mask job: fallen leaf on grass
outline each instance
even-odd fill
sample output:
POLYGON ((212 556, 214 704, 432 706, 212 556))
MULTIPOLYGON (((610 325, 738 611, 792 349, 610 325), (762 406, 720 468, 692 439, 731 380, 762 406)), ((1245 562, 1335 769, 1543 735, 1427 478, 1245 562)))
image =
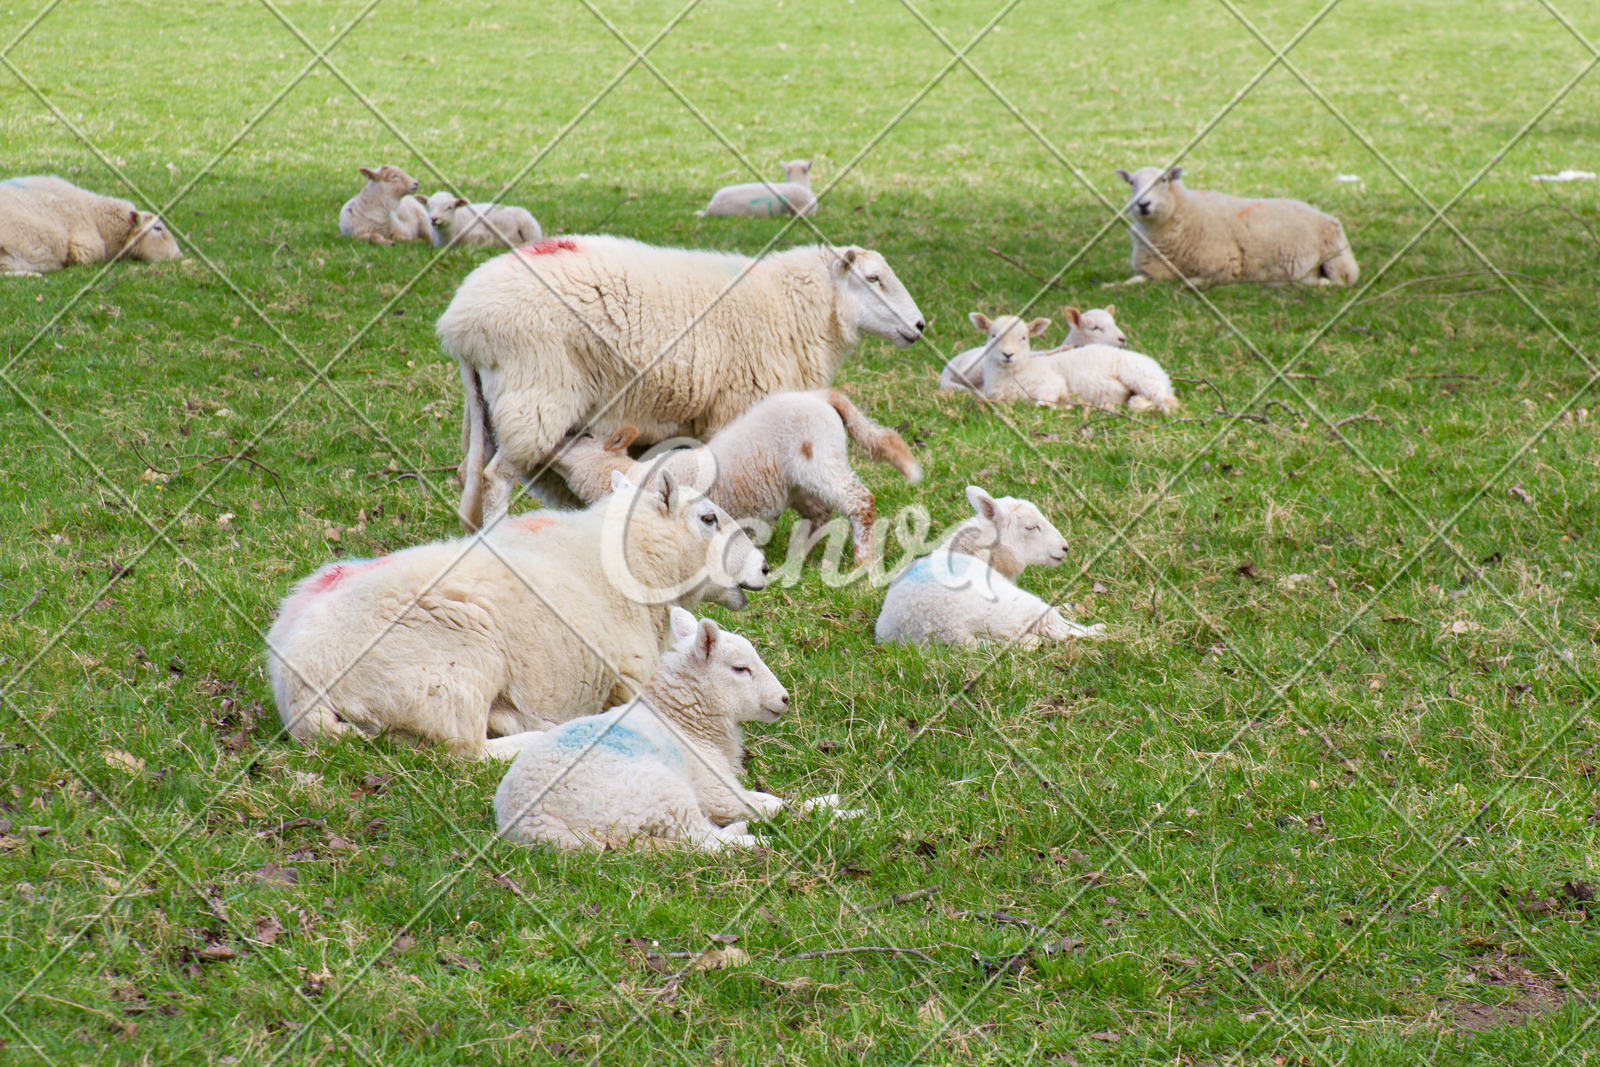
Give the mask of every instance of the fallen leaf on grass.
POLYGON ((758 980, 762 985, 787 992, 796 992, 820 986, 815 980, 805 976, 801 976, 785 980, 778 980, 762 975, 757 975, 758 980))
POLYGON ((708 949, 694 959, 693 967, 698 970, 714 970, 744 965, 749 962, 751 957, 742 949, 734 947, 708 949))
POLYGON ((1107 1043, 1115 1043, 1120 1041, 1120 1035, 1111 1031, 1094 1032, 1087 1035, 1090 1039, 1107 1043))
POLYGON ((1563 884, 1563 894, 1575 900, 1582 902, 1594 901, 1595 897, 1595 890, 1593 886, 1585 882, 1580 881, 1576 882, 1568 881, 1563 884))
POLYGON ((1261 576, 1256 567, 1253 561, 1246 560, 1235 568, 1235 573, 1240 576, 1253 579, 1261 576))
POLYGON ((1533 504, 1533 497, 1520 485, 1514 485, 1508 489, 1508 495, 1516 498, 1527 504, 1533 504))
POLYGON ((136 478, 137 481, 150 483, 163 484, 169 480, 170 475, 150 468, 145 468, 136 478))
POLYGON ((1092 583, 1091 592, 1097 594, 1101 594, 1109 592, 1109 587, 1103 582, 1097 580, 1092 583))
POLYGON ((385 792, 395 776, 393 773, 384 773, 368 775, 364 777, 361 784, 358 788, 359 792, 373 794, 385 792))
POLYGON ((453 952, 447 952, 440 953, 439 962, 447 967, 469 970, 475 972, 481 970, 481 965, 478 961, 453 952))
POLYGON ((200 959, 209 962, 223 962, 235 959, 237 954, 231 947, 220 942, 212 941, 194 954, 200 959))
POLYGON ((145 760, 123 750, 107 750, 102 754, 107 765, 132 774, 139 774, 144 772, 146 764, 145 760))
POLYGON ((1479 631, 1483 628, 1477 623, 1469 620, 1458 619, 1448 623, 1441 623, 1441 629, 1453 635, 1457 635, 1479 631))
POLYGON ((391 943, 391 951, 396 954, 407 953, 416 947, 417 939, 412 935, 403 933, 396 936, 391 943))
POLYGON ((257 919, 255 923, 255 939, 263 944, 272 945, 278 937, 285 932, 285 928, 279 923, 275 917, 269 915, 257 919))
POLYGON ((276 882, 289 885, 297 885, 299 880, 299 873, 297 869, 292 867, 283 867, 274 862, 270 861, 262 867, 251 873, 258 879, 265 882, 276 882))

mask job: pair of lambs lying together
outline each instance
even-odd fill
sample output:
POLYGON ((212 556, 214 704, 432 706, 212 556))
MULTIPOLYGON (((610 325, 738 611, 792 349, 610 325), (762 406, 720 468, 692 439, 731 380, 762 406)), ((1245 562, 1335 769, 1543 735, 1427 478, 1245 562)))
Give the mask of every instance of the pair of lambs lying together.
POLYGON ((426 197, 418 193, 419 183, 399 167, 388 164, 375 169, 361 167, 359 172, 368 182, 356 196, 344 204, 340 213, 340 234, 378 244, 426 240, 438 247, 463 245, 510 248, 539 241, 543 233, 536 219, 525 208, 491 203, 473 204, 445 190, 426 197))

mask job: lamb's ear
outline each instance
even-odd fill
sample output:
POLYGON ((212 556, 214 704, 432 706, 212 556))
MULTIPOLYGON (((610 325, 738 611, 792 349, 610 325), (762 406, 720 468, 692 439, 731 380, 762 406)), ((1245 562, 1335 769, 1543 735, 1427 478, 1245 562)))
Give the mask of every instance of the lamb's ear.
POLYGON ((469 201, 463 198, 457 197, 452 206, 458 209, 468 205, 469 201))
POLYGON ((1107 305, 1103 310, 1109 315, 1115 315, 1115 305, 1107 305))
POLYGON ((676 476, 669 469, 661 468, 661 487, 659 495, 663 513, 670 514, 681 497, 679 490, 680 484, 676 476))
POLYGON ((625 490, 630 490, 637 489, 637 486, 630 480, 626 474, 619 470, 611 471, 611 488, 613 492, 621 492, 625 490))
POLYGON ((365 178, 370 181, 376 181, 380 180, 378 172, 368 167, 361 167, 358 172, 365 178))
POLYGON ((975 511, 980 517, 992 521, 996 521, 999 514, 998 504, 991 495, 980 487, 970 484, 966 489, 966 496, 975 511))
POLYGON ((1163 176, 1163 180, 1170 182, 1180 180, 1183 174, 1183 168, 1180 166, 1174 166, 1163 176))
POLYGON ((1076 326, 1080 324, 1081 318, 1081 313, 1075 307, 1067 306, 1062 309, 1063 317, 1068 321, 1071 326, 1076 326))
POLYGON ((812 166, 812 162, 808 160, 809 161, 803 161, 801 165, 803 172, 808 173, 812 166))
POLYGON ((627 425, 616 430, 607 438, 603 445, 604 450, 610 452, 622 451, 629 447, 635 439, 639 436, 640 430, 632 425, 627 425))
POLYGON ((1031 321, 1028 325, 1027 330, 1029 338, 1042 336, 1048 330, 1051 325, 1051 319, 1041 317, 1031 321))
POLYGON ((1134 184, 1133 178, 1130 172, 1122 168, 1115 169, 1115 175, 1130 185, 1134 184))
POLYGON ((836 263, 836 269, 839 274, 847 274, 855 263, 861 249, 855 246, 850 246, 839 251, 836 263))
POLYGON ((669 616, 671 628, 676 641, 680 645, 684 643, 694 634, 698 620, 689 611, 675 605, 670 608, 669 616))
POLYGON ((719 628, 713 620, 708 618, 699 620, 698 627, 694 634, 694 643, 693 650, 697 657, 709 661, 719 639, 719 628))
POLYGON ((991 325, 991 320, 985 315, 976 311, 969 314, 969 320, 976 329, 981 332, 987 333, 991 325))
POLYGON ((410 198, 416 201, 425 208, 428 206, 429 201, 427 197, 419 193, 413 194, 410 198))
POLYGON ((140 220, 138 211, 135 209, 129 211, 129 219, 128 219, 130 227, 135 228, 139 225, 140 220))

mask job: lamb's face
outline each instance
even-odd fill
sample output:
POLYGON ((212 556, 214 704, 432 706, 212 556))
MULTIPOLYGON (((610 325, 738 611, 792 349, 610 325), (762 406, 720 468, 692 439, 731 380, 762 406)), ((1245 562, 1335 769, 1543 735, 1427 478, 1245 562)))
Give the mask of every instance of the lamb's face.
POLYGON ((1049 319, 1039 318, 1026 323, 1017 316, 1003 315, 991 320, 981 313, 973 311, 968 318, 976 328, 986 333, 987 338, 984 351, 985 363, 1004 372, 1013 371, 1031 356, 1030 340, 1042 335, 1051 324, 1049 319))
POLYGON ((125 245, 122 256, 145 262, 157 262, 175 260, 181 258, 182 253, 175 239, 158 216, 147 212, 136 212, 132 220, 135 226, 134 235, 125 245))
POLYGON ((1066 558, 1068 545, 1065 539, 1030 501, 1007 497, 998 499, 998 512, 1005 517, 997 523, 1000 540, 1021 563, 1030 566, 1057 566, 1066 558))
POLYGON ((697 620, 681 608, 672 610, 672 624, 677 643, 674 652, 684 658, 684 664, 700 681, 701 699, 706 710, 737 722, 754 721, 777 722, 790 705, 789 694, 747 639, 719 628, 711 619, 697 620))
POLYGON ((466 205, 467 201, 447 191, 440 191, 427 198, 425 205, 431 223, 436 230, 448 229, 454 220, 456 212, 459 208, 466 205))
POLYGON ((1182 167, 1174 167, 1169 172, 1157 167, 1142 167, 1132 173, 1120 169, 1115 173, 1130 185, 1130 198, 1125 210, 1132 220, 1149 225, 1159 225, 1171 216, 1175 207, 1175 199, 1171 185, 1181 179, 1182 167))
POLYGON ((383 165, 375 170, 368 168, 360 168, 360 174, 371 182, 381 185, 392 199, 397 200, 417 192, 419 183, 400 168, 392 165, 383 165))
POLYGON ((782 166, 788 182, 796 184, 808 185, 811 162, 807 160, 794 160, 783 163, 782 166))
POLYGON ((1093 309, 1083 312, 1075 329, 1086 337, 1085 343, 1099 343, 1123 348, 1126 343, 1126 336, 1117 326, 1109 309, 1093 309))
POLYGON ((897 347, 908 347, 921 337, 926 324, 917 305, 879 253, 855 247, 841 249, 833 265, 835 285, 840 298, 838 302, 842 315, 853 310, 856 326, 861 332, 890 341, 897 347))

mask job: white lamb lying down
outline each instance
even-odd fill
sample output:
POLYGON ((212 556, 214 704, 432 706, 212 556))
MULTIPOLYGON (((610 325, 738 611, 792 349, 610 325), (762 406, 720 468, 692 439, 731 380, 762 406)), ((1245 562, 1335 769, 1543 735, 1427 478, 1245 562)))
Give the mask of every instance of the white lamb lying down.
POLYGON ((462 756, 496 755, 492 739, 548 727, 629 699, 645 685, 669 642, 669 607, 711 598, 742 608, 746 590, 765 587, 767 569, 763 555, 725 512, 668 474, 657 489, 641 490, 618 473, 613 494, 585 512, 531 512, 506 519, 487 535, 421 544, 374 560, 349 560, 326 566, 299 583, 285 600, 268 635, 269 670, 280 717, 293 738, 308 741, 394 730, 448 745, 462 756))
MULTIPOLYGON (((1054 351, 1093 343, 1110 344, 1121 348, 1126 342, 1125 336, 1117 326, 1114 317, 1115 305, 1109 305, 1103 309, 1091 309, 1081 313, 1074 307, 1065 307, 1062 314, 1071 325, 1068 334, 1054 351)), ((964 351, 953 358, 944 366, 939 385, 941 391, 962 389, 982 393, 982 366, 987 344, 964 351)))
POLYGON ((633 426, 622 427, 604 440, 587 434, 559 449, 553 465, 580 499, 590 504, 606 491, 612 471, 624 471, 641 484, 654 484, 661 470, 670 470, 684 483, 693 484, 737 520, 754 519, 771 525, 790 506, 818 528, 838 511, 851 521, 856 564, 866 563, 875 553, 875 499, 848 463, 847 436, 874 458, 892 465, 916 485, 923 473, 902 437, 865 416, 841 391, 829 390, 772 394, 716 433, 702 448, 672 450, 650 460, 648 469, 638 470, 626 450, 640 432, 633 426))
POLYGON ((416 193, 411 199, 421 204, 429 217, 435 247, 472 245, 481 247, 514 248, 542 240, 542 230, 534 216, 524 208, 485 202, 473 204, 447 191, 439 191, 428 198, 416 193))
POLYGON ((119 259, 157 262, 181 258, 179 246, 158 215, 140 211, 128 200, 98 195, 52 175, 11 178, 0 183, 0 274, 42 274, 81 264, 98 264, 119 259))
MULTIPOLYGON (((770 816, 785 805, 781 797, 745 790, 738 781, 744 754, 740 722, 777 722, 789 705, 788 693, 747 640, 675 607, 670 620, 678 644, 663 657, 641 694, 631 703, 529 736, 495 792, 494 807, 499 834, 514 842, 576 848, 614 847, 656 839, 682 842, 711 851, 757 844, 746 821, 770 816)), ((807 800, 805 807, 837 807, 837 796, 807 800)))
POLYGON ((1125 405, 1132 411, 1156 410, 1167 415, 1178 407, 1170 378, 1157 361, 1147 355, 1103 344, 1089 345, 1035 355, 1034 362, 1044 364, 1063 379, 1072 400, 1103 408, 1116 408, 1125 405))
POLYGON ((808 216, 815 214, 817 201, 811 189, 809 175, 810 161, 794 160, 780 164, 787 178, 783 183, 752 182, 724 187, 716 191, 705 209, 696 212, 696 216, 759 216, 764 217, 793 214, 808 216))
POLYGON ((1012 580, 1029 564, 1057 566, 1066 558, 1067 542, 1031 502, 1009 497, 996 499, 975 485, 965 491, 977 515, 958 526, 944 545, 915 562, 892 581, 875 627, 879 643, 949 643, 973 648, 986 641, 1006 641, 1031 649, 1045 638, 1058 641, 1104 635, 1104 624, 1085 626, 1064 619, 1054 607, 1017 587, 1012 580))
POLYGON ((357 195, 342 206, 340 214, 341 235, 385 245, 400 241, 433 240, 432 228, 426 208, 412 198, 419 183, 399 167, 385 164, 375 170, 363 166, 359 172, 368 182, 357 195))
POLYGON ((1048 361, 1030 349, 1028 339, 1042 334, 1050 326, 1050 320, 1041 318, 1025 323, 1015 316, 1000 316, 993 320, 974 311, 969 317, 975 327, 987 333, 987 340, 983 349, 982 376, 982 393, 986 398, 996 401, 1028 400, 1040 405, 1069 403, 1073 398, 1064 379, 1048 361))

